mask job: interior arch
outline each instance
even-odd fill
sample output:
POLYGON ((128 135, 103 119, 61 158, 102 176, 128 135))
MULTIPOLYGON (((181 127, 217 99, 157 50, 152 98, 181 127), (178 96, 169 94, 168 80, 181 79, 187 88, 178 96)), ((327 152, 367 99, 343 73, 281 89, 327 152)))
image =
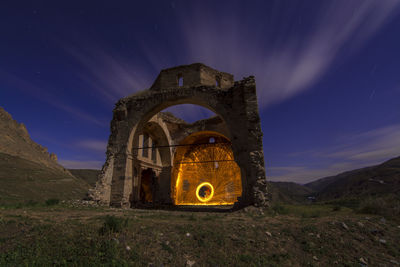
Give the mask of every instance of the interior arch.
POLYGON ((234 159, 231 143, 228 138, 219 133, 210 131, 201 131, 188 136, 181 142, 175 153, 172 172, 171 185, 172 198, 175 205, 233 205, 242 194, 242 189, 241 172, 240 168, 234 159))

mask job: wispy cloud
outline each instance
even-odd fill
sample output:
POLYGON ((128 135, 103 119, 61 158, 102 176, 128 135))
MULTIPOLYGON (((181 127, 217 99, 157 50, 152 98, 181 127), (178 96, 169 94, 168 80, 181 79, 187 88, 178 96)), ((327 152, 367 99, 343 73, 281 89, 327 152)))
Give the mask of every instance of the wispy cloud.
POLYGON ((149 88, 155 78, 132 60, 127 60, 101 48, 97 45, 86 42, 86 46, 79 45, 63 45, 64 49, 76 60, 84 67, 85 71, 79 74, 79 78, 89 86, 88 89, 101 94, 105 99, 107 101, 114 103, 119 99, 128 96, 140 90, 149 88))
MULTIPOLYGON (((278 7, 271 12, 265 11, 264 17, 258 19, 256 24, 250 24, 243 19, 242 9, 235 7, 238 13, 228 11, 204 10, 204 6, 196 6, 192 12, 186 12, 180 15, 183 37, 187 47, 188 58, 195 61, 201 61, 221 69, 238 75, 255 74, 257 79, 260 103, 263 108, 271 103, 283 101, 309 88, 324 76, 337 58, 341 56, 344 48, 348 51, 354 51, 359 48, 375 34, 390 19, 399 12, 400 2, 396 0, 370 1, 357 0, 353 1, 317 1, 322 6, 316 9, 315 19, 307 26, 310 30, 300 36, 295 34, 284 36, 269 33, 268 37, 277 40, 268 42, 260 39, 268 33, 263 32, 265 25, 273 29, 287 29, 279 32, 287 32, 290 27, 284 20, 293 21, 293 16, 299 5, 294 3, 289 6, 285 5, 284 9, 278 7), (283 10, 285 14, 274 15, 283 10)), ((256 2, 252 7, 257 8, 256 2)), ((250 15, 247 19, 253 19, 250 15)))
POLYGON ((68 169, 101 169, 104 162, 102 161, 90 161, 72 160, 59 160, 59 163, 63 166, 68 169))
POLYGON ((207 109, 200 106, 189 104, 183 104, 181 105, 173 106, 163 111, 172 112, 175 116, 184 120, 187 122, 191 123, 201 119, 205 119, 216 115, 215 113, 207 109))
POLYGON ((353 161, 361 161, 366 163, 383 161, 383 160, 400 155, 400 124, 395 124, 361 133, 356 134, 339 139, 343 143, 335 148, 323 154, 321 153, 317 153, 321 156, 325 155, 326 157, 335 158, 340 158, 353 161))
POLYGON ((84 149, 88 149, 96 152, 100 152, 105 153, 107 146, 107 142, 102 140, 84 140, 76 143, 76 146, 84 149))
POLYGON ((82 109, 72 105, 66 103, 48 91, 42 89, 34 84, 23 79, 19 78, 12 74, 4 71, 0 70, 0 79, 5 79, 6 83, 11 85, 11 86, 20 90, 26 94, 36 98, 39 100, 51 105, 52 106, 69 114, 74 116, 74 118, 88 122, 103 127, 108 125, 108 121, 102 120, 86 111, 82 110, 82 109))
MULTIPOLYGON (((359 168, 378 164, 394 157, 400 156, 400 124, 396 124, 360 133, 357 133, 343 137, 337 140, 339 144, 333 147, 323 149, 316 151, 310 151, 304 152, 304 154, 313 157, 319 166, 314 166, 311 164, 307 166, 276 166, 267 168, 269 179, 275 181, 292 181, 300 183, 305 183, 320 178, 359 168)), ((295 155, 297 157, 301 156, 300 152, 295 155)), ((310 162, 313 162, 311 158, 310 162)))

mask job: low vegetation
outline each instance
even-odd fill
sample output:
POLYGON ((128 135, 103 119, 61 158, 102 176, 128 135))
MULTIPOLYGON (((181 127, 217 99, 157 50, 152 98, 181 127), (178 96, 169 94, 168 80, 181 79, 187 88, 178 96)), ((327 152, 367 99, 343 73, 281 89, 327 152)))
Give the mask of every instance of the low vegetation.
POLYGON ((400 218, 386 217, 375 214, 364 214, 347 207, 327 204, 293 205, 275 204, 269 209, 264 211, 254 208, 228 213, 166 211, 156 210, 127 210, 96 207, 72 207, 65 203, 59 203, 48 206, 44 204, 31 206, 22 206, 17 209, 0 208, 0 266, 150 266, 224 266, 329 266, 333 265, 350 266, 361 266, 366 262, 369 266, 385 265, 390 266, 400 262, 400 218))

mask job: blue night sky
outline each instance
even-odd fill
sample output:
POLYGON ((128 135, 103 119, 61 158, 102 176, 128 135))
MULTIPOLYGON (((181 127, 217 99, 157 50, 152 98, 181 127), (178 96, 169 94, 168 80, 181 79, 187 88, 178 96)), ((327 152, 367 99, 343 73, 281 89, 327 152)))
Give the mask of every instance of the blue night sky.
MULTIPOLYGON (((33 139, 58 155, 60 163, 69 168, 101 168, 105 158, 105 152, 113 106, 119 98, 150 87, 160 70, 178 65, 201 62, 216 69, 234 74, 236 80, 255 74, 264 139, 265 163, 269 180, 303 182, 357 168, 380 163, 400 154, 400 0, 264 1, 5 1, 0 2, 0 103, 16 120, 25 124, 33 139)), ((183 105, 169 108, 178 116, 190 122, 212 115, 209 111, 196 106, 183 105)))

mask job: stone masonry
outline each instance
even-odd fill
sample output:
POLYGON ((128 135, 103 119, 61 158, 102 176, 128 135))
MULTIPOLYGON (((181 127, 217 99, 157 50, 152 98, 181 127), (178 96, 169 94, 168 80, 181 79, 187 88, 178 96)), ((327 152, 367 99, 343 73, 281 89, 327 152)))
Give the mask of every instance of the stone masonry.
MULTIPOLYGON (((171 179, 170 171, 173 163, 174 148, 162 148, 152 162, 140 159, 135 148, 146 131, 150 134, 157 144, 170 145, 178 144, 184 137, 196 130, 210 130, 221 133, 231 141, 235 160, 241 170, 242 186, 242 195, 238 202, 237 208, 252 205, 263 207, 268 205, 267 189, 262 142, 262 134, 256 92, 255 77, 251 76, 239 81, 234 81, 233 75, 215 70, 200 63, 196 63, 162 70, 155 81, 151 88, 121 99, 117 103, 114 109, 110 135, 107 148, 107 158, 95 188, 89 192, 89 196, 100 203, 118 207, 130 207, 135 198, 135 187, 140 180, 139 166, 154 166, 158 175, 164 177, 164 182, 159 184, 161 188, 168 187, 168 183, 171 179), (164 108, 179 104, 196 104, 215 112, 216 117, 189 125, 165 113, 160 113, 164 108)), ((169 197, 167 193, 161 199, 167 204, 169 197)))

